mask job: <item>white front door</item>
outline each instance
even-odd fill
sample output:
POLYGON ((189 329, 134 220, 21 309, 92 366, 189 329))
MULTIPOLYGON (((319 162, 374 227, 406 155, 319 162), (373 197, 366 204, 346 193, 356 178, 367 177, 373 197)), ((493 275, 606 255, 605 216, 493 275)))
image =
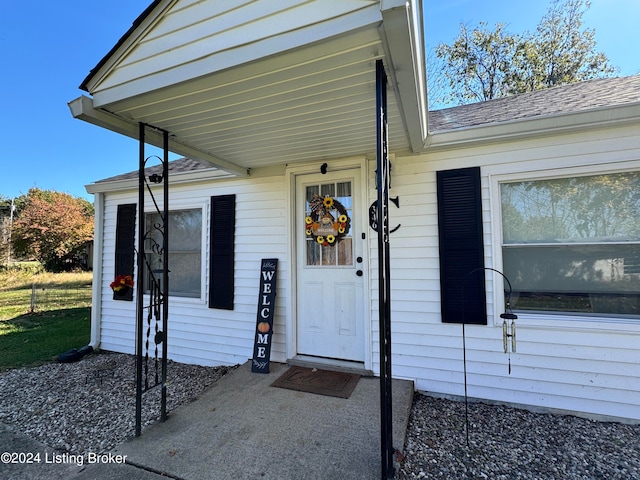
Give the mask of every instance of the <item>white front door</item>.
POLYGON ((363 206, 359 204, 359 169, 352 169, 324 174, 300 175, 296 181, 296 210, 297 286, 297 322, 296 335, 298 355, 364 362, 365 348, 364 244, 362 237, 362 218, 363 206))

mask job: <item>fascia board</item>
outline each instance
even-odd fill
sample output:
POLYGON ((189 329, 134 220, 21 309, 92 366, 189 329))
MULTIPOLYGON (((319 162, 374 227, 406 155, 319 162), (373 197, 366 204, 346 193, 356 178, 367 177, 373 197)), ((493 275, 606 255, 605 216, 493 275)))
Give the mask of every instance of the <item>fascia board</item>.
MULTIPOLYGON (((139 126, 137 122, 129 121, 105 111, 94 108, 92 99, 82 95, 68 104, 73 117, 132 138, 139 140, 139 126)), ((169 151, 193 159, 203 161, 217 168, 241 177, 249 177, 249 169, 211 155, 178 142, 169 138, 169 151)), ((163 144, 163 135, 153 129, 148 129, 145 139, 146 143, 162 148, 163 144)))
POLYGON ((487 124, 470 127, 430 133, 424 149, 428 151, 439 149, 474 146, 501 141, 508 141, 589 130, 600 128, 609 128, 634 124, 640 124, 640 102, 628 105, 609 107, 604 107, 582 112, 577 112, 560 115, 554 115, 533 119, 524 119, 492 124, 487 124))
POLYGON ((81 90, 91 92, 98 88, 100 84, 103 80, 129 51, 137 44, 140 38, 162 18, 164 12, 173 6, 179 0, 157 0, 157 2, 153 2, 134 24, 130 30, 126 32, 123 36, 113 48, 91 71, 80 86, 81 90))
POLYGON ((381 5, 382 20, 381 33, 385 47, 389 73, 392 78, 392 86, 399 101, 405 129, 408 135, 411 147, 414 152, 418 152, 423 149, 428 130, 428 113, 426 87, 426 71, 424 55, 424 40, 421 20, 422 16, 421 1, 382 0, 381 5))

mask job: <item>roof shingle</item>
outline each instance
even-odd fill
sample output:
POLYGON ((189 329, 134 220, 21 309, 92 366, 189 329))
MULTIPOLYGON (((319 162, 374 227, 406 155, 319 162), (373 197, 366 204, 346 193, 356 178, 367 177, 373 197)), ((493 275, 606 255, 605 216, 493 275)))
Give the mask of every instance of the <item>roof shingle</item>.
POLYGON ((501 98, 429 112, 429 129, 431 133, 487 124, 583 111, 599 108, 640 102, 640 75, 635 76, 597 79, 501 98))
MULTIPOLYGON (((199 170, 216 170, 211 165, 205 162, 187 158, 182 158, 168 162, 169 174, 193 172, 199 170)), ((97 181, 96 183, 102 183, 137 179, 139 173, 136 169, 136 171, 129 172, 97 181)), ((163 169, 161 165, 155 165, 144 169, 147 176, 154 174, 162 174, 163 169)))

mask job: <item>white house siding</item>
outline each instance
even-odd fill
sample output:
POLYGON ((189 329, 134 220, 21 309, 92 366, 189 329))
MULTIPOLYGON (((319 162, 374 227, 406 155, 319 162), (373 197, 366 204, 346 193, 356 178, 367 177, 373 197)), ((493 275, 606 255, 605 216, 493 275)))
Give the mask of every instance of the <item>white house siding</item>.
MULTIPOLYGON (((401 228, 391 235, 393 370, 394 377, 414 379, 417 390, 452 396, 464 396, 462 334, 461 325, 441 324, 440 311, 436 187, 436 171, 481 165, 485 254, 485 266, 500 269, 500 220, 492 194, 494 175, 536 171, 542 176, 575 172, 599 172, 624 169, 640 169, 640 139, 635 126, 621 128, 609 129, 435 152, 419 156, 396 157, 393 162, 391 196, 400 196, 400 208, 390 207, 390 225, 402 224, 401 228)), ((539 316, 521 313, 517 321, 517 353, 511 354, 511 375, 508 371, 508 356, 503 352, 501 304, 495 304, 491 272, 487 275, 488 326, 466 326, 468 396, 495 401, 640 420, 640 321, 607 318, 593 319, 555 315, 539 316)), ((371 271, 373 347, 374 371, 379 372, 378 355, 376 245, 372 240, 371 271)), ((370 198, 375 199, 374 180, 371 173, 370 198)))
MULTIPOLYGON (((168 357, 179 362, 214 365, 243 363, 252 356, 258 295, 260 263, 262 258, 279 258, 278 279, 271 360, 285 361, 285 321, 288 292, 283 288, 289 275, 289 261, 286 249, 287 239, 285 209, 284 176, 279 176, 177 186, 170 188, 170 209, 204 206, 203 218, 206 235, 204 242, 203 263, 208 270, 208 232, 210 196, 236 193, 235 276, 235 298, 233 311, 208 308, 208 279, 203 284, 201 299, 186 299, 171 297, 169 304, 168 357)), ((115 232, 117 204, 136 203, 138 193, 133 191, 128 194, 106 194, 104 224, 103 277, 97 286, 102 292, 101 349, 127 353, 135 352, 135 302, 113 301, 109 285, 114 275, 115 232)))
MULTIPOLYGON (((396 155, 393 159, 391 196, 400 198, 400 208, 390 207, 390 226, 402 225, 391 237, 393 377, 413 379, 418 390, 440 395, 463 396, 462 325, 441 323, 436 176, 437 170, 481 166, 485 255, 485 266, 500 269, 500 221, 495 197, 498 176, 534 172, 537 176, 640 169, 640 139, 632 126, 465 148, 436 151, 421 155, 396 155)), ((493 274, 487 271, 488 326, 466 326, 468 396, 474 398, 595 415, 640 420, 640 321, 605 318, 593 319, 555 315, 518 314, 517 353, 511 353, 511 374, 508 370, 508 356, 503 351, 501 320, 502 304, 494 297, 493 274)), ((272 361, 286 361, 288 322, 294 322, 289 306, 295 303, 286 285, 292 285, 290 241, 289 198, 294 198, 283 173, 176 186, 171 189, 171 207, 208 205, 210 196, 236 193, 235 306, 233 311, 208 309, 206 299, 206 281, 201 301, 174 298, 170 299, 169 356, 177 361, 210 365, 242 363, 251 356, 257 306, 258 273, 261 258, 278 257, 279 263, 272 361)), ((108 285, 113 277, 116 205, 136 202, 137 193, 105 194, 102 300, 102 349, 134 353, 135 303, 112 300, 108 285)), ((372 357, 369 361, 375 373, 379 373, 377 265, 377 245, 374 232, 368 230, 372 357)), ((375 201, 375 160, 368 160, 368 201, 375 201)), ((209 211, 203 211, 207 226, 209 211)), ((203 258, 207 265, 208 250, 203 258)))

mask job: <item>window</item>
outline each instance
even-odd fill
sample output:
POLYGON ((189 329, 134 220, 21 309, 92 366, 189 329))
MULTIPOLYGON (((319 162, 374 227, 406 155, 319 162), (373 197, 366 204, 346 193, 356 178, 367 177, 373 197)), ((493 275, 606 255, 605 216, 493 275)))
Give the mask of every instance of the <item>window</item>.
POLYGON ((621 173, 507 183, 500 184, 502 220, 502 249, 504 274, 510 279, 514 292, 511 303, 514 310, 568 312, 577 314, 626 316, 640 314, 640 172, 621 173))
MULTIPOLYGON (((202 271, 202 209, 197 209, 169 211, 169 293, 173 296, 201 298, 202 271)), ((154 226, 162 224, 160 214, 156 213, 147 213, 146 218, 146 231, 149 232, 148 239, 145 243, 145 251, 152 271, 162 271, 162 256, 154 252, 154 244, 163 245, 160 231, 154 226)), ((145 288, 148 292, 149 278, 145 274, 145 288)), ((159 279, 161 275, 156 274, 159 279)))

